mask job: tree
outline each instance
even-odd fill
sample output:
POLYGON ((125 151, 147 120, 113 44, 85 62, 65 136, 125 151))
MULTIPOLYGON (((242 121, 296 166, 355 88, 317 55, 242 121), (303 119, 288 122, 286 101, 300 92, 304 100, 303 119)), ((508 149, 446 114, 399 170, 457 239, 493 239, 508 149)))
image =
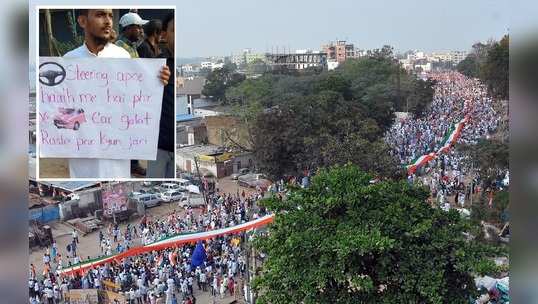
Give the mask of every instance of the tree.
MULTIPOLYGON (((435 81, 429 79, 425 81, 420 79, 413 81, 413 87, 411 91, 407 94, 406 101, 406 111, 413 113, 415 117, 421 117, 424 113, 427 107, 433 99, 434 91, 433 86, 435 85, 435 81)), ((402 103, 401 107, 405 106, 402 103)))
POLYGON ((382 138, 385 131, 393 122, 395 110, 406 110, 409 103, 409 110, 418 116, 431 101, 433 94, 432 83, 419 80, 405 71, 393 60, 391 47, 373 52, 370 57, 347 61, 335 71, 327 71, 320 73, 309 73, 297 75, 267 74, 255 79, 248 79, 235 86, 228 88, 226 92, 226 101, 241 108, 236 112, 243 124, 249 128, 251 147, 256 156, 261 168, 273 178, 279 178, 284 174, 297 174, 305 169, 314 170, 321 167, 350 162, 359 166, 363 170, 387 177, 396 177, 401 175, 400 166, 395 162, 382 138))
POLYGON ((456 69, 461 73, 468 77, 474 78, 478 78, 479 74, 479 67, 478 60, 475 54, 471 53, 463 60, 457 65, 456 69))
POLYGON ((489 202, 490 200, 490 192, 483 192, 478 201, 474 203, 471 207, 471 219, 477 226, 483 221, 501 226, 508 220, 509 193, 506 189, 501 191, 492 193, 492 202, 491 207, 489 202))
POLYGON ((208 74, 202 93, 203 95, 211 97, 218 101, 226 102, 225 95, 227 89, 235 86, 239 84, 245 80, 245 75, 233 72, 234 71, 230 65, 226 65, 222 68, 219 68, 212 71, 208 74))
POLYGON ((268 228, 267 236, 256 238, 255 244, 259 250, 267 255, 261 274, 254 281, 254 288, 259 293, 258 303, 468 303, 469 297, 477 293, 472 276, 495 270, 493 262, 485 259, 490 253, 489 249, 475 242, 469 242, 464 234, 469 228, 468 223, 455 211, 445 212, 429 206, 426 202, 428 194, 424 188, 408 184, 405 180, 370 182, 374 176, 362 172, 354 165, 319 170, 308 189, 295 189, 283 200, 272 198, 260 202, 276 214, 275 222, 268 228))
POLYGON ((509 36, 505 35, 499 42, 495 42, 489 49, 487 53, 487 57, 481 71, 481 77, 487 85, 488 89, 492 95, 505 100, 509 98, 509 36))
POLYGON ((251 75, 262 74, 268 71, 269 69, 269 65, 268 67, 267 63, 260 59, 257 59, 246 65, 247 74, 251 75))

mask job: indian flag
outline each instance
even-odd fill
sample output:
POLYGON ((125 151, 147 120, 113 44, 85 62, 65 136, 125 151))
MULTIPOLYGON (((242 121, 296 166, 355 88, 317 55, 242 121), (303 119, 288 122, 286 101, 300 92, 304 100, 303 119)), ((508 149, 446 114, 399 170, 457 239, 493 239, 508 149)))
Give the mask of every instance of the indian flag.
POLYGON ((408 172, 408 176, 414 174, 418 168, 426 164, 440 155, 440 154, 445 153, 455 144, 461 135, 461 133, 465 124, 468 120, 468 116, 467 116, 451 128, 445 137, 443 141, 443 146, 436 152, 432 152, 428 154, 421 156, 417 158, 410 164, 406 166, 408 172))
POLYGON ((451 128, 449 132, 445 137, 443 146, 437 151, 437 155, 448 152, 448 151, 452 145, 453 146, 457 141, 461 135, 464 126, 468 119, 468 116, 461 120, 461 121, 451 128))
POLYGON ((409 176, 410 175, 414 174, 417 169, 422 166, 426 164, 430 161, 436 157, 435 153, 431 152, 433 153, 426 154, 419 157, 411 164, 407 166, 408 172, 409 176))
MULTIPOLYGON (((273 222, 274 218, 274 214, 270 214, 263 217, 238 225, 230 227, 202 232, 197 233, 183 234, 176 235, 147 245, 136 247, 122 253, 110 256, 104 257, 82 262, 73 266, 63 269, 59 271, 61 275, 70 275, 78 272, 81 274, 90 269, 114 261, 119 261, 127 257, 138 255, 142 253, 169 248, 188 243, 194 243, 200 240, 212 239, 223 235, 234 234, 267 225, 273 222)), ((162 254, 158 259, 163 259, 162 254)))

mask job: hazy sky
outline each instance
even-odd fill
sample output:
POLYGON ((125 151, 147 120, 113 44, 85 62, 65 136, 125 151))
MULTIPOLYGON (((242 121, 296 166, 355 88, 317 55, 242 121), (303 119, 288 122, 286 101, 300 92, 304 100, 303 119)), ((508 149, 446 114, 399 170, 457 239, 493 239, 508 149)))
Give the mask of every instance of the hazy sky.
POLYGON ((264 1, 242 0, 217 1, 201 0, 187 0, 178 5, 179 20, 177 28, 179 57, 222 55, 228 55, 233 52, 237 53, 244 48, 252 48, 263 53, 267 50, 288 48, 295 49, 319 49, 321 44, 337 39, 349 40, 361 49, 377 48, 385 44, 393 45, 397 50, 419 49, 427 51, 442 50, 468 50, 474 42, 493 38, 498 39, 509 30, 509 1, 489 0, 449 0, 441 1, 411 0, 385 1, 331 0, 327 1, 303 0, 280 0, 264 1))
MULTIPOLYGON (((337 39, 346 39, 362 49, 378 48, 385 44, 390 44, 400 51, 418 49, 427 51, 440 50, 468 50, 473 43, 491 38, 499 39, 509 29, 509 8, 511 1, 505 0, 391 0, 324 0, 274 0, 270 1, 248 0, 184 0, 180 1, 161 0, 157 1, 134 1, 139 4, 176 5, 178 18, 176 22, 177 52, 178 57, 202 57, 237 53, 244 48, 251 48, 260 52, 286 48, 297 49, 319 49, 321 44, 337 39)), ((46 1, 30 0, 30 16, 34 16, 32 8, 36 4, 45 5, 46 1)), ((92 5, 111 4, 108 0, 92 0, 92 5)), ((35 31, 31 31, 30 40, 31 48, 35 47, 35 31)), ((113 5, 129 5, 132 1, 115 1, 113 5)), ((70 5, 74 2, 65 0, 54 3, 70 5)), ((35 28, 35 21, 30 20, 30 29, 35 28)), ((533 5, 533 1, 518 1, 533 5)))

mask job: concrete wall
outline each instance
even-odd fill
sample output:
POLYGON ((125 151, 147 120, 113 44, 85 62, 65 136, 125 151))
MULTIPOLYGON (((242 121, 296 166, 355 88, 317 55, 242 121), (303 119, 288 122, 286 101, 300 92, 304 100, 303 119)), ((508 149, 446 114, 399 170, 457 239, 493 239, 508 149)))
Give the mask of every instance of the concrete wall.
POLYGON ((245 147, 249 148, 249 145, 247 141, 247 131, 246 127, 242 125, 238 119, 232 116, 227 116, 222 115, 218 116, 205 117, 205 122, 206 124, 208 143, 220 146, 227 145, 231 145, 226 139, 226 131, 234 141, 245 147))
MULTIPOLYGON (((196 165, 193 157, 189 157, 184 155, 182 155, 179 152, 176 156, 176 165, 180 170, 192 173, 196 173, 196 165), (190 170, 188 170, 188 166, 187 165, 188 161, 190 161, 190 170)), ((211 172, 214 176, 217 176, 217 166, 214 162, 212 163, 203 161, 199 161, 198 164, 200 170, 202 171, 206 170, 211 172)))

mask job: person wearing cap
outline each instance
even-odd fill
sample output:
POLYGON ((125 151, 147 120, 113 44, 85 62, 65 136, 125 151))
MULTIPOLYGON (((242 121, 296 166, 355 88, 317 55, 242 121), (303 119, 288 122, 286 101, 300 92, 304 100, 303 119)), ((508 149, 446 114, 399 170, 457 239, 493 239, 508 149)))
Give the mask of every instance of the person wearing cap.
MULTIPOLYGON (((126 14, 125 14, 120 18, 119 23, 122 29, 120 36, 116 42, 117 45, 125 49, 130 54, 131 58, 148 58, 146 53, 141 54, 139 49, 144 41, 141 39, 142 33, 142 25, 148 26, 150 22, 147 20, 143 20, 138 14, 138 9, 132 9, 126 14)), ((146 175, 146 171, 140 164, 138 160, 131 160, 131 173, 144 176, 146 175)))
MULTIPOLYGON (((84 41, 83 45, 66 53, 63 57, 70 58, 131 58, 130 54, 124 49, 112 43, 114 38, 113 23, 113 13, 112 9, 80 9, 77 20, 79 24, 84 31, 84 41)), ((70 178, 131 178, 130 160, 116 159, 88 158, 68 158, 70 178)), ((160 78, 163 85, 167 85, 170 78, 170 69, 164 65, 159 74, 155 76, 160 78)))
POLYGON ((123 48, 130 54, 131 58, 139 58, 139 53, 138 55, 137 49, 142 32, 142 26, 149 22, 149 21, 141 18, 138 14, 133 12, 130 12, 125 14, 120 18, 119 23, 121 27, 121 33, 115 44, 123 48))

